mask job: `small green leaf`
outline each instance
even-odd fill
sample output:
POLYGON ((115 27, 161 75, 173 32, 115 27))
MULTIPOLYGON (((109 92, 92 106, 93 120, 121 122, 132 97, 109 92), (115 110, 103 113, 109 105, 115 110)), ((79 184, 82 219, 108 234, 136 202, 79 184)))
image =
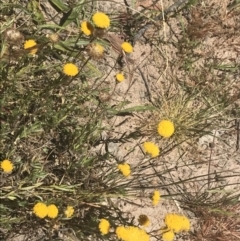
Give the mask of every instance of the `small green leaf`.
POLYGON ((130 113, 135 112, 150 111, 148 110, 152 111, 156 109, 154 106, 136 106, 134 107, 127 108, 125 109, 117 110, 116 108, 114 109, 112 108, 108 110, 109 112, 109 114, 115 115, 123 113, 130 113))
POLYGON ((63 1, 59 0, 49 0, 49 1, 54 7, 63 12, 66 13, 69 11, 69 8, 66 4, 65 5, 63 1))
POLYGON ((45 24, 43 25, 39 25, 38 28, 41 29, 55 29, 53 30, 57 29, 60 29, 65 30, 65 27, 60 26, 55 24, 45 24))

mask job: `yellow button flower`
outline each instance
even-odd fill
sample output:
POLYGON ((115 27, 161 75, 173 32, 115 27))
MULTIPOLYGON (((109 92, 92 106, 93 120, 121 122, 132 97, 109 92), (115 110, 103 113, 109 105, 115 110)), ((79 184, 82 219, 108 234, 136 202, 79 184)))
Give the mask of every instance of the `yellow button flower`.
POLYGON ((47 212, 48 217, 53 219, 57 217, 58 215, 58 209, 54 204, 50 204, 52 205, 47 206, 48 214, 47 212))
POLYGON ((117 75, 116 73, 116 80, 120 82, 121 82, 125 79, 123 74, 122 73, 118 73, 117 75))
POLYGON ((123 42, 121 46, 123 50, 127 53, 132 53, 133 52, 133 48, 131 44, 127 42, 123 42))
POLYGON ((155 207, 159 202, 160 200, 160 192, 157 190, 155 190, 152 197, 152 203, 155 207))
POLYGON ((182 231, 189 231, 190 227, 190 222, 188 218, 182 215, 174 214, 170 214, 172 213, 165 215, 165 220, 164 220, 166 225, 168 229, 174 231, 172 232, 178 233, 182 231))
POLYGON ((120 164, 119 163, 118 168, 122 173, 125 177, 128 177, 131 173, 130 165, 126 163, 124 164, 120 164))
POLYGON ((74 211, 74 208, 71 206, 67 206, 67 207, 64 213, 65 213, 66 217, 69 218, 73 215, 74 211))
POLYGON ((173 241, 175 237, 175 235, 173 231, 171 230, 167 231, 162 234, 162 237, 163 241, 173 241))
POLYGON ((110 25, 110 20, 108 16, 104 13, 100 12, 96 12, 92 17, 92 19, 95 25, 100 28, 108 28, 110 25))
POLYGON ((144 151, 152 156, 153 158, 159 156, 159 151, 160 153, 158 146, 156 145, 152 142, 144 142, 143 147, 144 147, 144 151))
POLYGON ((75 64, 69 63, 68 63, 64 65, 63 68, 63 73, 69 76, 76 76, 79 72, 78 68, 75 64))
POLYGON ((13 165, 11 161, 9 160, 3 160, 1 163, 1 167, 5 173, 11 173, 13 169, 13 165))
POLYGON ((87 22, 88 21, 83 21, 81 24, 81 29, 84 34, 88 36, 92 34, 93 34, 94 28, 91 23, 87 22))
POLYGON ((25 50, 30 49, 32 50, 29 50, 31 55, 32 53, 33 55, 36 54, 36 53, 38 49, 36 45, 38 44, 32 39, 25 41, 24 45, 24 49, 27 49, 25 50), (36 46, 36 48, 31 48, 35 46, 36 46))
POLYGON ((34 214, 38 217, 41 218, 45 218, 48 214, 48 207, 46 206, 47 205, 41 202, 38 202, 38 203, 34 205, 33 210, 34 214))
POLYGON ((109 233, 110 225, 109 221, 105 219, 101 219, 99 225, 99 229, 103 236, 104 235, 105 235, 109 233))
POLYGON ((159 122, 158 127, 158 131, 159 135, 161 135, 163 137, 167 138, 172 136, 175 130, 175 128, 173 122, 172 122, 168 120, 163 120, 159 122))
POLYGON ((150 236, 146 233, 146 231, 137 227, 131 226, 125 227, 127 226, 120 226, 118 227, 117 227, 115 232, 116 232, 118 238, 124 241, 148 241, 150 240, 150 236))

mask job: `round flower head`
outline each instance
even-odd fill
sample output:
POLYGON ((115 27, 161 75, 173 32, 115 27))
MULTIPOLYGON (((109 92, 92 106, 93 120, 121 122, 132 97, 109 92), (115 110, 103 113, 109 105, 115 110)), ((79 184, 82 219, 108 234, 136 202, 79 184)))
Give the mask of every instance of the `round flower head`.
POLYGON ((163 137, 167 138, 172 136, 175 130, 175 128, 173 122, 172 122, 168 120, 163 120, 159 122, 158 127, 158 131, 159 135, 161 135, 163 137))
POLYGON ((53 219, 57 217, 58 215, 58 208, 53 204, 51 205, 50 205, 47 207, 48 211, 48 217, 53 219))
POLYGON ((126 164, 120 164, 119 163, 118 168, 122 173, 125 177, 127 177, 131 174, 131 170, 129 164, 125 163, 126 164))
POLYGON ((175 235, 173 231, 171 230, 167 231, 162 234, 162 237, 163 241, 173 241, 175 237, 175 235))
POLYGON ((143 146, 146 153, 150 154, 153 158, 159 156, 159 150, 158 146, 151 142, 144 142, 143 146))
POLYGON ((10 29, 6 29, 4 33, 4 38, 5 36, 6 40, 12 44, 16 43, 15 44, 21 43, 24 38, 22 34, 19 30, 12 28, 8 28, 10 29))
POLYGON ((133 52, 133 48, 131 44, 127 42, 123 42, 121 45, 122 49, 127 53, 132 53, 133 52))
POLYGON ((117 75, 116 73, 116 80, 120 82, 122 82, 124 79, 124 75, 122 73, 118 73, 117 75))
POLYGON ((38 217, 41 218, 45 218, 48 214, 48 207, 46 206, 47 205, 41 202, 38 202, 38 203, 34 205, 33 210, 34 214, 38 217))
POLYGON ((99 225, 99 229, 103 236, 104 235, 105 235, 109 233, 110 225, 109 221, 105 219, 101 219, 99 225))
POLYGON ((105 50, 103 46, 97 43, 91 43, 93 44, 89 44, 87 48, 88 54, 95 59, 99 59, 103 57, 104 53, 104 49, 105 50))
POLYGON ((57 43, 59 40, 59 35, 56 33, 54 33, 48 36, 48 37, 52 43, 57 43))
POLYGON ((94 28, 91 23, 90 23, 86 21, 85 21, 81 23, 81 29, 84 34, 88 36, 92 35, 94 31, 94 28))
POLYGON ((64 65, 63 68, 63 73, 69 76, 76 76, 79 72, 78 68, 75 64, 69 63, 68 63, 64 65))
POLYGON ((178 233, 182 231, 189 231, 190 227, 190 222, 188 218, 182 215, 172 214, 167 214, 165 217, 165 223, 169 230, 171 230, 176 233, 178 233))
POLYGON ((144 241, 148 241, 150 240, 150 236, 146 233, 146 231, 137 227, 131 226, 127 227, 123 226, 118 226, 120 227, 117 227, 115 232, 116 232, 118 239, 120 239, 124 241, 140 241, 138 240, 144 241))
POLYGON ((11 161, 9 160, 3 160, 1 163, 1 167, 5 173, 11 173, 13 169, 13 165, 11 161))
POLYGON ((150 225, 150 221, 148 217, 145 215, 140 215, 138 219, 139 224, 146 227, 150 225))
POLYGON ((190 220, 185 216, 181 216, 182 227, 182 231, 188 232, 190 229, 191 224, 190 226, 190 220))
POLYGON ((157 190, 155 190, 152 197, 152 203, 155 207, 159 202, 160 200, 160 192, 157 190))
POLYGON ((67 206, 67 207, 64 213, 65 213, 66 217, 69 218, 73 215, 74 211, 74 208, 71 206, 67 206))
POLYGON ((108 28, 110 25, 110 20, 108 16, 104 13, 100 12, 96 12, 92 17, 92 19, 95 25, 100 28, 108 28))
POLYGON ((34 53, 35 55, 38 49, 36 45, 38 44, 32 39, 29 40, 25 41, 24 45, 24 49, 30 49, 30 54, 34 55, 34 53), (36 46, 36 48, 31 48, 35 46, 36 46))

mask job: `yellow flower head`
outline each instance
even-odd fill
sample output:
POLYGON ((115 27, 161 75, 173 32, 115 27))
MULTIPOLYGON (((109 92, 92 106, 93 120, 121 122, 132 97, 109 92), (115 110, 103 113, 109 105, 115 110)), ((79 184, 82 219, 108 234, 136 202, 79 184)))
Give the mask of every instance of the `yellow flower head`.
POLYGON ((64 65, 63 68, 63 73, 69 76, 76 76, 79 72, 78 68, 75 64, 69 63, 68 63, 64 65))
POLYGON ((150 240, 150 236, 146 233, 146 231, 137 227, 131 226, 128 227, 120 226, 116 228, 116 233, 118 238, 123 240, 124 241, 140 241, 138 240, 144 241, 148 241, 150 240))
POLYGON ((105 50, 103 46, 97 43, 91 43, 93 44, 89 44, 87 48, 88 54, 95 59, 99 59, 103 57, 104 53, 105 50))
POLYGON ((101 219, 99 225, 99 229, 103 236, 104 235, 105 235, 109 233, 110 225, 109 221, 105 219, 101 219))
POLYGON ((38 44, 32 39, 29 40, 25 41, 24 45, 24 49, 26 49, 26 50, 30 48, 31 48, 30 53, 33 55, 36 54, 36 53, 38 49, 36 45, 38 44), (36 48, 32 48, 32 47, 36 46, 36 48))
POLYGON ((175 235, 173 231, 171 230, 167 231, 162 234, 162 237, 163 241, 173 241, 175 237, 175 235))
POLYGON ((165 217, 165 223, 168 229, 171 230, 176 233, 183 231, 189 231, 190 227, 190 222, 188 218, 182 215, 174 214, 167 214, 165 217))
POLYGON ((84 34, 88 36, 92 34, 93 34, 94 30, 94 28, 91 23, 87 22, 88 21, 83 21, 81 24, 81 29, 84 34))
POLYGON ((128 177, 131 173, 130 165, 126 163, 122 164, 119 164, 118 167, 119 171, 120 170, 125 177, 128 177))
POLYGON ((58 215, 58 208, 53 204, 48 206, 47 205, 48 214, 47 214, 49 218, 52 218, 53 219, 57 217, 58 215))
POLYGON ((13 165, 11 161, 9 160, 3 160, 1 163, 1 167, 5 173, 11 173, 13 169, 13 165))
POLYGON ((123 50, 127 53, 132 53, 133 52, 133 48, 131 44, 127 42, 123 42, 121 46, 123 50))
POLYGON ((100 12, 96 12, 92 17, 92 19, 95 25, 100 28, 108 28, 110 25, 110 20, 108 16, 104 13, 100 12))
POLYGON ((71 206, 67 206, 67 207, 64 213, 65 213, 66 217, 69 218, 73 215, 74 211, 74 208, 71 206))
POLYGON ((124 75, 122 73, 118 73, 117 75, 116 73, 116 80, 120 82, 122 82, 124 79, 124 75))
POLYGON ((149 153, 153 158, 159 156, 159 151, 160 153, 158 146, 151 142, 144 142, 143 146, 146 153, 149 153))
POLYGON ((139 224, 143 226, 148 227, 150 225, 150 221, 148 217, 145 215, 140 215, 138 219, 139 224))
POLYGON ((159 202, 160 200, 160 192, 157 190, 155 190, 152 197, 152 203, 155 207, 159 202))
POLYGON ((159 135, 161 135, 163 137, 167 138, 172 136, 175 130, 175 128, 173 122, 172 122, 168 120, 163 120, 159 122, 158 127, 158 131, 159 135))
POLYGON ((38 202, 38 203, 34 205, 33 210, 34 214, 38 217, 41 218, 45 218, 48 214, 48 207, 46 206, 47 205, 41 202, 38 202))

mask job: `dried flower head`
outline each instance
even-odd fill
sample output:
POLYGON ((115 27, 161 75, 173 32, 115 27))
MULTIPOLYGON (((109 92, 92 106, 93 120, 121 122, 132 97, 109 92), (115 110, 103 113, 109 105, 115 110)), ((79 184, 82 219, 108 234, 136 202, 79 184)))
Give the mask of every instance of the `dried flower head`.
POLYGON ((148 216, 142 214, 142 215, 139 216, 138 221, 140 225, 147 227, 150 225, 150 221, 148 217, 148 216))
POLYGON ((100 12, 96 12, 92 17, 92 19, 95 25, 100 28, 108 28, 110 25, 110 20, 108 16, 104 13, 100 12))
POLYGON ((5 173, 11 173, 12 171, 14 166, 13 165, 11 161, 9 160, 3 160, 1 163, 1 167, 5 173))
POLYGON ((175 237, 175 235, 173 231, 172 230, 168 230, 168 231, 162 233, 162 237, 163 241, 173 241, 175 237))
POLYGON ((173 122, 172 122, 169 120, 161 120, 158 125, 158 131, 159 135, 161 135, 163 137, 167 138, 172 136, 175 130, 175 128, 173 122))
POLYGON ((81 24, 81 30, 85 35, 89 36, 93 34, 94 30, 94 28, 92 24, 86 21, 83 21, 81 24))
POLYGON ((103 46, 97 43, 91 43, 93 44, 89 44, 87 48, 88 53, 91 57, 95 59, 99 59, 103 57, 104 53, 105 50, 103 46))
POLYGON ((79 72, 78 68, 75 64, 71 63, 68 63, 64 65, 63 68, 63 73, 69 76, 73 76, 72 77, 77 75, 79 72))
POLYGON ((6 39, 8 43, 18 45, 19 43, 22 44, 22 42, 24 39, 24 38, 20 31, 19 31, 15 29, 12 28, 5 30, 5 39, 6 39))
POLYGON ((125 177, 128 177, 131 173, 130 165, 126 163, 122 164, 119 164, 118 167, 119 171, 120 170, 125 177))
POLYGON ((116 73, 116 80, 120 82, 121 82, 125 79, 123 74, 122 73, 118 73, 117 75, 116 73))
POLYGON ((157 190, 155 190, 152 197, 152 203, 155 207, 159 202, 160 200, 160 192, 157 190))
POLYGON ((120 226, 118 227, 117 227, 115 232, 116 232, 118 238, 123 240, 124 241, 140 241, 138 240, 144 241, 148 241, 150 240, 150 236, 146 233, 146 231, 137 227, 131 226, 120 226))
POLYGON ((59 35, 56 33, 54 33, 48 36, 48 37, 52 43, 57 43, 59 40, 59 35))
POLYGON ((105 235, 109 233, 110 225, 109 221, 105 219, 101 219, 99 225, 99 229, 103 236, 104 235, 105 235))
POLYGON ((48 214, 48 207, 46 206, 47 205, 41 202, 38 202, 38 203, 34 205, 33 210, 34 214, 38 217, 41 218, 45 218, 48 214))
POLYGON ((189 231, 190 229, 190 223, 189 219, 185 216, 176 214, 170 214, 172 213, 165 215, 165 219, 164 221, 168 229, 174 231, 172 232, 178 233, 184 231, 189 231))
POLYGON ((152 156, 153 158, 159 156, 159 151, 160 153, 158 146, 152 142, 144 142, 143 147, 144 147, 144 151, 152 156))
POLYGON ((30 49, 30 54, 34 55, 38 51, 37 42, 36 44, 35 40, 31 39, 26 41, 25 41, 24 45, 24 49, 30 49), (34 48, 32 47, 37 46, 34 48))
POLYGON ((57 217, 58 215, 58 209, 54 204, 50 204, 52 205, 47 206, 48 214, 47 212, 48 217, 53 219, 57 217))
POLYGON ((74 208, 71 206, 67 206, 67 207, 64 213, 65 213, 66 217, 69 218, 73 215, 74 211, 74 208))
POLYGON ((133 52, 133 48, 131 44, 127 42, 123 42, 121 45, 122 49, 127 53, 132 53, 133 52))

